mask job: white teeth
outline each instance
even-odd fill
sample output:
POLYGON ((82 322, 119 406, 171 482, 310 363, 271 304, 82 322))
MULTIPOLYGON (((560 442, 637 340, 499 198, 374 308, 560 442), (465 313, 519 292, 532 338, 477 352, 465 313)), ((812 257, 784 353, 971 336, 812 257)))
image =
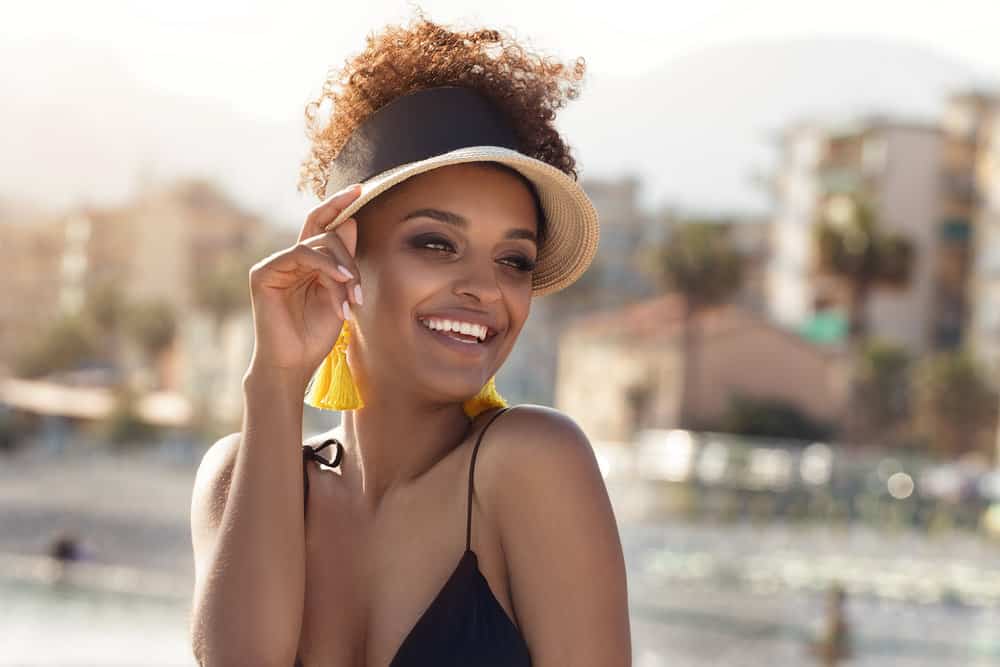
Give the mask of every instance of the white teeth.
POLYGON ((421 323, 431 329, 443 331, 454 331, 469 335, 475 336, 481 342, 485 340, 488 330, 485 326, 471 323, 452 320, 436 319, 425 320, 421 319, 421 323))

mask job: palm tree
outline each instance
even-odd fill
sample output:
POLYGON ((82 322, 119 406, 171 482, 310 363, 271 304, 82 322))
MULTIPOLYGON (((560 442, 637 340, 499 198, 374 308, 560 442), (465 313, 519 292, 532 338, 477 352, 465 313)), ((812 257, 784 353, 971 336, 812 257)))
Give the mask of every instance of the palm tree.
POLYGON ((194 284, 194 297, 196 305, 205 309, 211 314, 217 336, 226 319, 232 314, 241 310, 250 308, 249 272, 254 260, 250 260, 251 254, 247 253, 246 257, 242 254, 225 255, 197 269, 194 284))
POLYGON ((856 194, 835 196, 822 212, 822 216, 815 229, 815 242, 818 272, 838 278, 846 288, 847 295, 849 356, 851 365, 846 433, 849 439, 855 439, 859 434, 859 423, 855 417, 859 413, 858 370, 853 367, 862 357, 862 347, 868 335, 867 303, 873 291, 882 288, 903 287, 909 283, 915 258, 914 246, 905 236, 881 230, 878 217, 871 202, 866 197, 856 194))
POLYGON ((118 356, 121 346, 122 330, 128 317, 130 304, 126 292, 119 281, 105 279, 92 286, 87 293, 84 311, 96 327, 100 337, 101 354, 106 362, 117 366, 120 362, 118 356))
POLYGON ((855 372, 858 414, 856 423, 863 437, 882 440, 898 444, 905 440, 911 420, 912 408, 911 404, 910 377, 914 362, 910 354, 903 346, 874 338, 868 338, 862 344, 859 357, 855 361, 855 372))
POLYGON ((744 270, 743 256, 733 245, 728 236, 728 224, 723 222, 694 220, 676 224, 666 245, 655 250, 653 259, 655 272, 668 288, 684 296, 683 329, 684 376, 681 421, 690 427, 693 416, 692 397, 696 396, 699 337, 696 317, 702 310, 728 301, 741 286, 744 270))
POLYGON ((885 287, 903 287, 909 283, 914 260, 914 248, 911 242, 902 235, 886 232, 880 228, 879 221, 871 203, 859 195, 837 195, 824 210, 816 231, 817 264, 820 272, 840 278, 847 288, 848 302, 849 338, 852 344, 858 344, 868 333, 866 310, 868 299, 873 290, 885 287))
POLYGON ((127 328, 133 342, 137 344, 144 355, 144 367, 152 371, 152 381, 156 389, 163 388, 162 353, 171 345, 177 334, 178 324, 175 310, 168 302, 161 300, 147 300, 134 303, 130 306, 127 321, 127 328))

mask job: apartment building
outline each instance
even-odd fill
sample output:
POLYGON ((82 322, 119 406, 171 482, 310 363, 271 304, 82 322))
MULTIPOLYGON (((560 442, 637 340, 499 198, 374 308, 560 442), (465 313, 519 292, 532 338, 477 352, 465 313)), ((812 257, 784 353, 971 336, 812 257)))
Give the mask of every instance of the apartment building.
POLYGON ((974 206, 970 206, 965 221, 971 221, 971 250, 969 284, 968 345, 987 371, 986 375, 996 386, 1000 386, 1000 96, 969 94, 966 98, 966 104, 953 112, 951 122, 975 145, 970 161, 974 176, 975 191, 973 197, 974 206))
POLYGON ((815 229, 841 195, 862 195, 872 201, 881 229, 905 235, 914 246, 916 262, 907 286, 895 289, 875 289, 868 302, 866 312, 870 334, 901 344, 918 354, 939 344, 941 335, 936 268, 942 230, 940 157, 943 147, 943 133, 938 126, 879 117, 870 117, 837 125, 803 123, 788 128, 782 136, 780 164, 774 179, 775 212, 771 230, 771 246, 765 286, 770 317, 790 329, 807 330, 814 319, 838 312, 846 317, 847 295, 842 282, 819 272, 813 242, 815 229))

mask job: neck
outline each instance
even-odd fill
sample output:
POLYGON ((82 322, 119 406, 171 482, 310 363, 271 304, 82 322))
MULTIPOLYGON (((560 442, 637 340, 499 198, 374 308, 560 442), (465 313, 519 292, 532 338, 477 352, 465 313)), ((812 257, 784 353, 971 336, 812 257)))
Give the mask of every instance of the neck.
POLYGON ((381 400, 367 400, 363 408, 344 411, 340 431, 345 450, 342 472, 345 482, 363 498, 366 507, 374 513, 386 496, 418 480, 461 443, 471 424, 460 403, 430 404, 399 396, 385 398, 380 391, 381 400))

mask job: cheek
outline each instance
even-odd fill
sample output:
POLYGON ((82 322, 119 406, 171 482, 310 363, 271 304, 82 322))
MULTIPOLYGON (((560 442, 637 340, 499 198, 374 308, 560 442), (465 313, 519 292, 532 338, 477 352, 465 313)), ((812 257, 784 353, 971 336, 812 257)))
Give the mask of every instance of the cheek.
POLYGON ((373 303, 379 304, 371 311, 377 321, 374 324, 378 332, 398 331, 414 318, 421 305, 439 301, 442 291, 447 288, 447 273, 440 271, 436 271, 411 257, 399 255, 393 257, 392 261, 372 266, 373 290, 373 303))
POLYGON ((520 335, 529 317, 532 300, 530 286, 526 288, 518 287, 509 287, 505 292, 504 307, 508 321, 508 329, 506 333, 506 339, 504 346, 513 346, 520 335))
POLYGON ((380 284, 388 287, 391 294, 390 299, 395 302, 402 302, 411 308, 447 286, 449 277, 447 271, 430 265, 416 257, 404 253, 395 257, 392 262, 383 266, 380 272, 380 284))

